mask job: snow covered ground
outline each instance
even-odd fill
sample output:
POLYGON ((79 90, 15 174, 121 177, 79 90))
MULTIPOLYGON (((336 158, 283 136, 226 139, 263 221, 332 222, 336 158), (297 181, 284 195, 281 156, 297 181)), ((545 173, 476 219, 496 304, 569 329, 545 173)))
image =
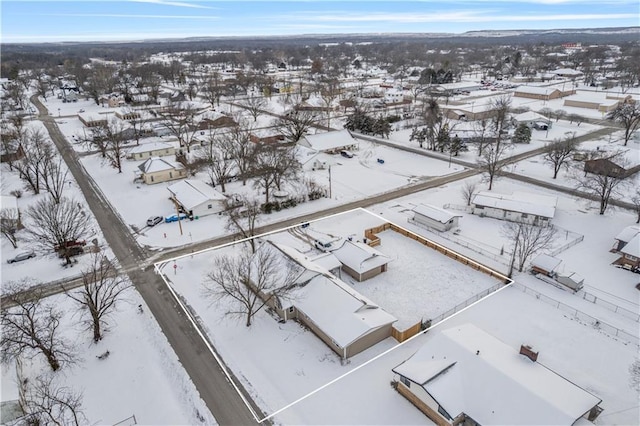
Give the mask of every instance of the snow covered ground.
MULTIPOLYGON (((52 304, 64 312, 61 328, 65 336, 75 347, 78 360, 76 364, 63 367, 55 376, 63 385, 83 394, 82 409, 90 424, 115 424, 134 415, 138 424, 216 424, 214 420, 157 324, 139 295, 134 289, 129 289, 109 319, 109 330, 98 344, 93 344, 91 332, 81 326, 74 302, 65 295, 51 296, 42 302, 52 304), (96 357, 109 351, 108 357, 101 360, 96 357), (138 309, 139 304, 144 306, 141 314, 138 309)), ((18 399, 15 366, 11 363, 2 367, 2 401, 18 399)), ((24 375, 31 378, 50 371, 39 354, 36 358, 24 360, 24 375)))
MULTIPOLYGON (((336 355, 308 330, 291 321, 283 324, 266 312, 259 312, 250 328, 224 314, 230 305, 214 302, 202 296, 201 285, 214 255, 235 250, 234 245, 181 258, 163 266, 168 281, 194 314, 231 370, 238 376, 265 413, 280 424, 423 424, 429 421, 390 387, 391 369, 410 356, 439 329, 467 322, 475 324, 517 350, 521 344, 529 344, 541 352, 539 362, 602 399, 604 409, 602 424, 631 424, 638 415, 637 394, 628 385, 628 368, 637 354, 638 346, 608 333, 593 323, 577 317, 522 290, 520 281, 536 280, 526 274, 516 275, 517 287, 504 288, 427 333, 400 345, 390 338, 351 358, 349 364, 343 366, 336 355)), ((351 285, 395 315, 395 308, 406 310, 405 314, 438 311, 466 296, 460 293, 462 285, 472 293, 488 286, 491 282, 468 280, 469 274, 477 274, 456 262, 446 267, 436 266, 432 255, 392 231, 381 232, 381 251, 394 257, 387 272, 365 282, 351 285), (409 297, 399 301, 396 295, 405 291, 409 297)), ((325 235, 329 237, 361 236, 361 230, 381 222, 361 209, 310 223, 310 236, 325 235)), ((551 287, 551 291, 542 285, 537 289, 547 296, 590 312, 596 317, 630 330, 638 324, 586 301, 576 295, 551 287)), ((283 232, 270 235, 276 241, 294 246, 310 255, 316 250, 292 233, 283 232)), ((394 209, 386 204, 373 207, 385 216, 394 209)), ((524 283, 531 288, 538 283, 524 283)))

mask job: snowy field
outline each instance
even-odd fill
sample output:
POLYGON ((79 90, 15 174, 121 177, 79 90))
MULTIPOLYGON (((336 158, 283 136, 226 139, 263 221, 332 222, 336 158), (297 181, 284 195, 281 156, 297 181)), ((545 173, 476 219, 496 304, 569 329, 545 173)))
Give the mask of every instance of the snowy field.
MULTIPOLYGON (((74 302, 64 295, 51 296, 43 301, 55 305, 65 313, 61 326, 65 336, 74 346, 79 360, 76 364, 63 367, 55 376, 63 385, 83 394, 82 408, 89 424, 114 424, 134 416, 138 424, 216 424, 214 420, 157 324, 147 308, 141 314, 138 310, 139 303, 146 306, 137 292, 131 288, 125 294, 116 311, 109 319, 109 329, 99 343, 93 344, 91 332, 81 327, 74 302), (101 360, 96 357, 109 351, 109 356, 101 360)), ((12 363, 2 367, 2 401, 17 399, 16 370, 12 363)), ((24 360, 24 375, 29 378, 49 371, 39 355, 31 360, 24 360)))

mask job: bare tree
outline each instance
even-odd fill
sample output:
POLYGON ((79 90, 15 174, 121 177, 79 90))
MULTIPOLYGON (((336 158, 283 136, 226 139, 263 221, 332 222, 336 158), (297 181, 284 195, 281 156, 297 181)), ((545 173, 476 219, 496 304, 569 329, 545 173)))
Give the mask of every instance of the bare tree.
POLYGON ((3 208, 0 212, 0 231, 5 238, 9 241, 14 248, 18 247, 17 241, 17 237, 16 233, 18 232, 20 225, 20 220, 19 213, 18 209, 14 208, 3 208))
POLYGON ((640 188, 636 188, 635 193, 631 198, 632 203, 636 214, 636 223, 640 223, 640 188))
POLYGON ((63 315, 62 311, 57 309, 51 304, 43 305, 41 292, 33 288, 26 292, 28 283, 24 282, 22 284, 10 283, 5 287, 5 298, 13 307, 2 310, 0 314, 0 323, 3 331, 0 337, 0 345, 3 362, 12 360, 19 356, 32 356, 37 353, 42 354, 45 358, 53 371, 59 370, 63 364, 72 362, 74 357, 71 347, 60 335, 60 321, 63 315))
MULTIPOLYGON (((599 214, 603 215, 607 209, 612 196, 622 196, 620 191, 625 185, 625 175, 620 173, 611 173, 602 171, 602 173, 586 173, 582 176, 575 175, 574 179, 576 182, 576 189, 584 191, 594 199, 599 202, 599 214)), ((618 154, 608 158, 618 157, 618 154)), ((620 163, 624 163, 624 161, 617 161, 620 163)))
POLYGON ((473 199, 473 198, 477 192, 477 184, 476 182, 466 181, 463 185, 460 192, 462 197, 466 203, 467 206, 470 206, 473 199))
POLYGON ((221 192, 226 192, 226 183, 231 178, 234 167, 234 163, 231 156, 232 150, 231 141, 225 136, 216 139, 215 134, 210 134, 208 143, 204 149, 203 154, 206 165, 206 169, 212 186, 219 184, 221 187, 221 192))
POLYGON ((319 90, 320 96, 324 105, 327 119, 327 128, 330 129, 331 113, 334 107, 334 103, 338 98, 342 92, 341 82, 337 79, 333 78, 334 79, 328 79, 322 82, 319 90))
POLYGON ((545 147, 544 161, 551 164, 553 168, 553 179, 556 179, 559 172, 563 167, 568 168, 569 161, 576 150, 579 144, 576 139, 575 131, 562 139, 556 139, 545 147))
POLYGON ((233 306, 226 311, 226 315, 245 318, 245 326, 250 327, 254 316, 268 303, 272 300, 276 302, 286 298, 293 288, 300 273, 286 263, 280 262, 273 246, 264 242, 257 251, 253 252, 245 249, 238 255, 223 255, 215 258, 213 268, 207 275, 207 279, 203 283, 203 295, 211 299, 216 303, 229 299, 233 301, 233 306))
POLYGON ((249 242, 252 252, 256 251, 255 241, 256 229, 259 216, 261 212, 260 204, 257 200, 244 197, 239 197, 238 199, 232 200, 228 200, 226 204, 227 220, 226 229, 234 233, 238 233, 241 237, 249 242))
POLYGON ((185 102, 171 101, 158 115, 162 118, 162 122, 177 139, 181 147, 186 147, 189 153, 193 143, 194 137, 198 130, 196 121, 197 119, 198 110, 195 104, 190 102, 185 102))
POLYGON ((201 87, 201 91, 204 98, 210 103, 213 109, 217 105, 219 108, 220 104, 220 99, 223 89, 219 73, 214 72, 207 79, 201 87))
POLYGON ((242 179, 243 185, 245 185, 252 169, 255 159, 255 144, 251 140, 251 129, 244 126, 237 126, 232 129, 228 136, 227 146, 230 152, 228 152, 233 159, 240 178, 242 179))
POLYGON ((298 142, 306 133, 308 129, 316 124, 318 120, 317 114, 313 111, 295 109, 295 108, 286 115, 275 120, 273 124, 276 129, 292 142, 298 142))
POLYGON ((240 102, 241 107, 248 111, 252 118, 255 123, 258 117, 267 110, 267 103, 264 97, 252 95, 248 97, 240 102))
POLYGON ((640 358, 636 358, 629 366, 628 370, 630 375, 629 380, 629 385, 634 389, 640 393, 640 358))
POLYGON ((46 162, 49 158, 53 156, 53 150, 46 140, 44 135, 40 130, 34 131, 27 131, 21 143, 23 148, 24 154, 23 158, 14 163, 14 166, 22 180, 24 180, 28 187, 35 194, 39 194, 41 187, 41 179, 44 173, 43 169, 46 162))
POLYGON ((488 131, 489 123, 487 119, 483 119, 474 122, 475 137, 478 143, 478 157, 482 156, 485 145, 487 142, 488 131))
POLYGON ((490 108, 492 112, 491 123, 494 136, 494 143, 499 147, 502 143, 507 135, 508 115, 511 104, 511 100, 507 95, 494 99, 490 103, 490 108))
POLYGON ((71 264, 71 251, 67 244, 83 239, 89 232, 91 225, 80 204, 63 196, 58 203, 51 199, 41 199, 27 209, 27 215, 30 220, 27 230, 33 241, 42 246, 59 251, 66 261, 67 265, 71 264))
MULTIPOLYGON (((550 248, 554 241, 556 236, 556 230, 552 225, 546 226, 538 226, 524 223, 508 222, 502 226, 501 232, 503 236, 511 241, 514 241, 513 261, 517 263, 518 270, 522 272, 527 261, 536 253, 542 250, 550 248)), ((512 264, 511 269, 513 268, 513 262, 512 264)), ((512 271, 510 270, 509 277, 512 271)))
POLYGON ((23 395, 20 402, 26 417, 28 424, 39 425, 72 425, 79 426, 89 423, 84 415, 82 411, 82 403, 83 397, 82 393, 75 392, 70 388, 55 383, 55 376, 51 374, 36 377, 34 380, 27 380, 25 386, 26 390, 23 395))
POLYGON ((44 162, 42 176, 46 189, 56 203, 60 202, 68 174, 68 170, 61 156, 56 154, 55 156, 46 157, 44 162))
POLYGON ((93 254, 91 266, 82 273, 83 286, 80 290, 72 292, 65 289, 65 293, 78 304, 78 311, 84 317, 83 322, 93 331, 93 341, 97 343, 103 336, 103 332, 108 317, 116 308, 117 303, 120 299, 123 292, 130 287, 123 278, 119 276, 114 267, 103 252, 93 254))
POLYGON ((625 130, 624 135, 624 146, 626 146, 634 133, 640 125, 640 103, 636 102, 631 103, 624 103, 618 104, 618 106, 607 114, 607 118, 621 124, 625 130))
POLYGON ((506 165, 504 159, 505 155, 510 147, 503 143, 496 143, 486 146, 479 161, 480 167, 487 176, 489 183, 488 189, 491 190, 495 179, 499 176, 506 165))

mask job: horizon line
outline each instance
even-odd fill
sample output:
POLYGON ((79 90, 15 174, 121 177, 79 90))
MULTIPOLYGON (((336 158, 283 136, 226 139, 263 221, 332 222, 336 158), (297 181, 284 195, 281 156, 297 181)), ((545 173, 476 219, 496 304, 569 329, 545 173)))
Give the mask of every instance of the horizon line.
POLYGON ((189 35, 169 37, 158 37, 118 39, 103 39, 81 40, 40 41, 28 41, 0 42, 0 45, 18 45, 29 44, 33 45, 42 44, 84 44, 99 43, 103 44, 112 43, 134 43, 157 42, 178 42, 183 40, 202 39, 247 39, 252 38, 273 39, 303 37, 329 37, 352 36, 372 36, 374 37, 400 35, 414 35, 435 36, 439 35, 445 37, 456 36, 460 36, 465 34, 483 32, 502 32, 506 33, 511 32, 525 31, 540 32, 571 31, 597 31, 610 30, 633 29, 640 31, 640 25, 635 26, 593 27, 564 27, 549 29, 521 28, 517 29, 489 29, 471 30, 460 32, 440 32, 436 31, 432 32, 404 32, 400 31, 392 32, 364 32, 318 33, 278 34, 230 35, 189 35))

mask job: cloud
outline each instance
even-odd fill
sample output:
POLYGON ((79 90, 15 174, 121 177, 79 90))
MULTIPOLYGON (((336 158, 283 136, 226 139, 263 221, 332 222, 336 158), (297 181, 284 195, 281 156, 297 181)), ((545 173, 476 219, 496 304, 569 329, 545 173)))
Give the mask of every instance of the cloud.
POLYGON ((52 14, 47 14, 42 16, 71 17, 83 17, 106 18, 116 18, 139 19, 160 19, 181 20, 185 19, 202 20, 216 20, 221 19, 217 16, 205 15, 162 15, 140 14, 121 14, 99 13, 56 13, 52 14))
POLYGON ((179 1, 155 0, 129 0, 136 3, 149 3, 161 5, 180 7, 194 8, 209 9, 214 9, 213 7, 207 6, 201 4, 191 3, 179 1))
POLYGON ((552 21, 599 20, 612 20, 637 18, 637 14, 631 13, 591 14, 553 14, 541 12, 536 14, 503 15, 501 11, 484 9, 480 11, 451 11, 441 12, 435 11, 427 13, 373 13, 365 14, 349 12, 313 13, 298 13, 287 15, 282 18, 298 21, 325 22, 349 22, 353 23, 370 22, 382 22, 402 24, 413 23, 431 23, 435 22, 442 23, 446 22, 459 23, 471 23, 516 21, 521 22, 552 21))

